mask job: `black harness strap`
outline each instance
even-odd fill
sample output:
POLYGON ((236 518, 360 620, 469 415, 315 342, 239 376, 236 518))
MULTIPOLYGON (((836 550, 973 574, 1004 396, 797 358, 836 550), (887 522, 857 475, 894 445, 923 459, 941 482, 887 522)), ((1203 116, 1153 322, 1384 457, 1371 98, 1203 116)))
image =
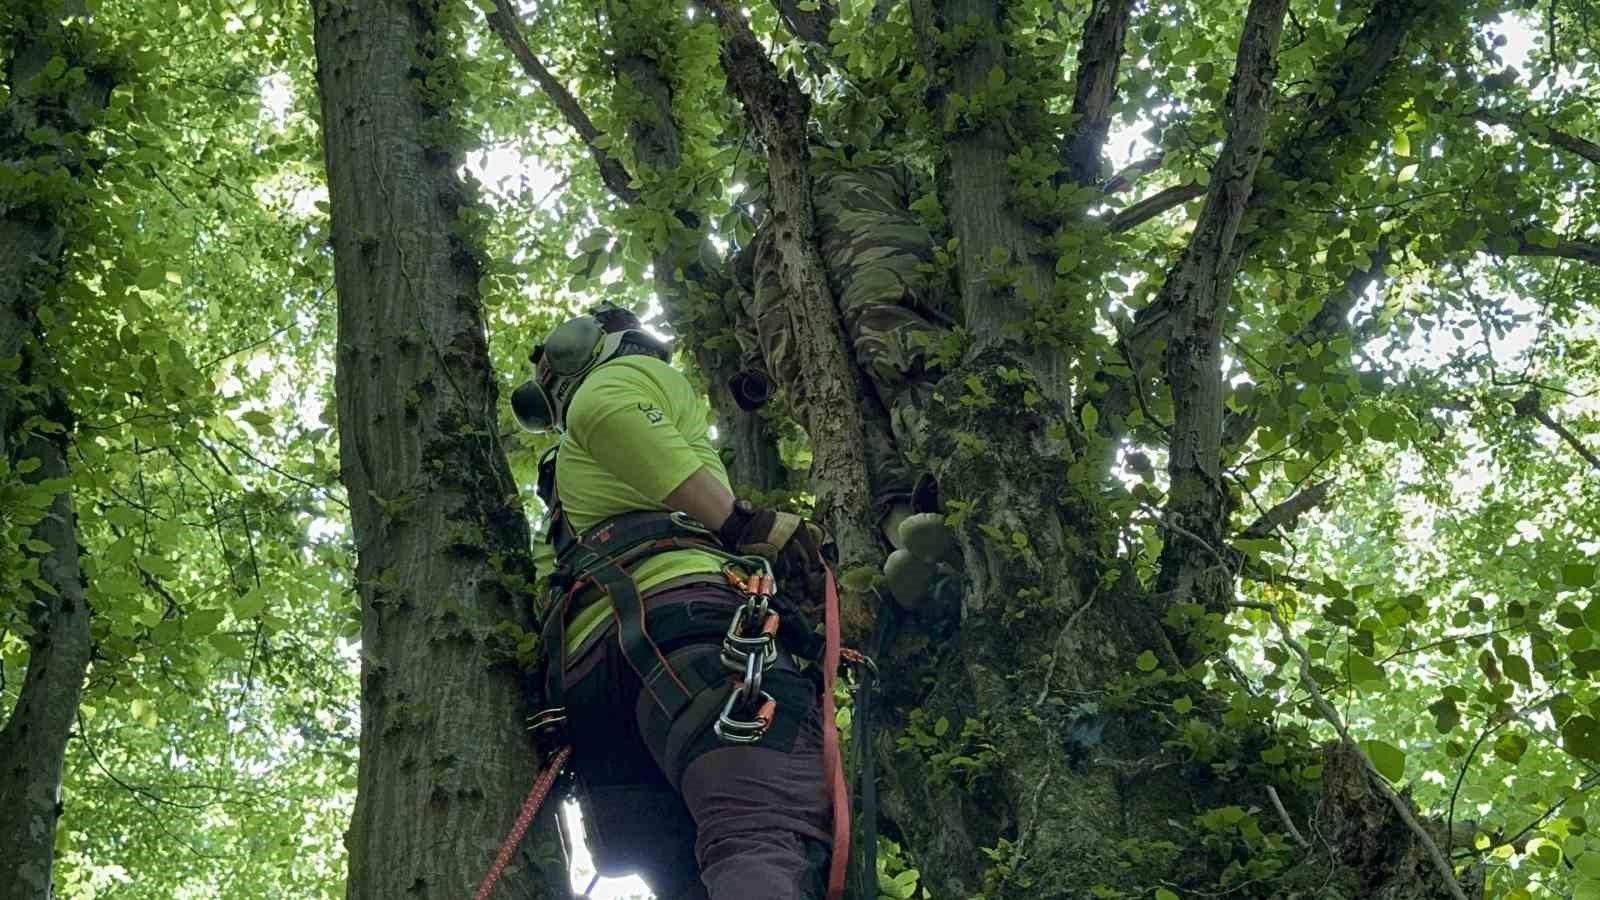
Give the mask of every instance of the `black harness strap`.
POLYGON ((545 683, 547 704, 560 707, 566 658, 566 624, 573 600, 591 586, 605 593, 617 623, 619 648, 655 703, 672 719, 682 711, 697 692, 684 684, 648 631, 645 599, 627 569, 647 556, 674 550, 699 549, 726 555, 708 530, 680 514, 646 511, 629 513, 603 521, 578 537, 564 516, 557 497, 552 508, 550 539, 556 551, 559 569, 552 579, 551 598, 541 630, 548 660, 545 683))

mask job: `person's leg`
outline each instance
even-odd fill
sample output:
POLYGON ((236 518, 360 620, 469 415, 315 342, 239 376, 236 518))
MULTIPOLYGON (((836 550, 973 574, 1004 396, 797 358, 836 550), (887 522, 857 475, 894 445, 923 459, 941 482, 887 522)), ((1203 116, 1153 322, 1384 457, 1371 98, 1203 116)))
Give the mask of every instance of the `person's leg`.
POLYGON ((774 900, 823 900, 830 852, 829 829, 832 811, 822 771, 820 730, 814 708, 789 752, 755 745, 730 745, 707 752, 689 764, 682 779, 683 797, 698 826, 696 851, 710 899, 759 898, 774 900))

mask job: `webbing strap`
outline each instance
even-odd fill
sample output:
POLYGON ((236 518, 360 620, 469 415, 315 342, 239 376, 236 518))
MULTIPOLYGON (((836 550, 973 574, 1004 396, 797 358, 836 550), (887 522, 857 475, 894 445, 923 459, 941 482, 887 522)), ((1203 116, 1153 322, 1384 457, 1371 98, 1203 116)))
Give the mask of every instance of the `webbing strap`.
POLYGON ((826 900, 842 900, 845 886, 850 844, 850 799, 841 757, 833 692, 840 662, 840 647, 841 643, 837 586, 832 570, 819 558, 825 577, 825 645, 823 661, 822 722, 824 777, 829 781, 833 810, 833 844, 826 900))

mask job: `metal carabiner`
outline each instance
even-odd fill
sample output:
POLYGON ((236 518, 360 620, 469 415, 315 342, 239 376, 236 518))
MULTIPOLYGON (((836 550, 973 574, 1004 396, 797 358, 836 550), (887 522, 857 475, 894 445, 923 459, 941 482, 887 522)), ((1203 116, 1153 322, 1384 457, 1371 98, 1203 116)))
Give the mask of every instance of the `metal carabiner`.
POLYGON ((714 733, 721 739, 730 743, 749 744, 758 742, 770 726, 775 714, 776 702, 771 695, 763 692, 758 695, 758 705, 753 719, 738 719, 733 717, 739 699, 744 692, 745 685, 736 679, 714 727, 714 733))

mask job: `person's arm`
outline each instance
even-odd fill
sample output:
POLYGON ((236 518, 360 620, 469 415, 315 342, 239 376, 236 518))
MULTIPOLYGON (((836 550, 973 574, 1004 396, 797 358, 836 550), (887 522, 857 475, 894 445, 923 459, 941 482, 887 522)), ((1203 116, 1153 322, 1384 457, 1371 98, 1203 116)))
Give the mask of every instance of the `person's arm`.
POLYGON ((707 466, 702 465, 661 501, 670 508, 687 514, 714 531, 718 530, 728 518, 734 507, 734 497, 730 489, 714 476, 707 466))

